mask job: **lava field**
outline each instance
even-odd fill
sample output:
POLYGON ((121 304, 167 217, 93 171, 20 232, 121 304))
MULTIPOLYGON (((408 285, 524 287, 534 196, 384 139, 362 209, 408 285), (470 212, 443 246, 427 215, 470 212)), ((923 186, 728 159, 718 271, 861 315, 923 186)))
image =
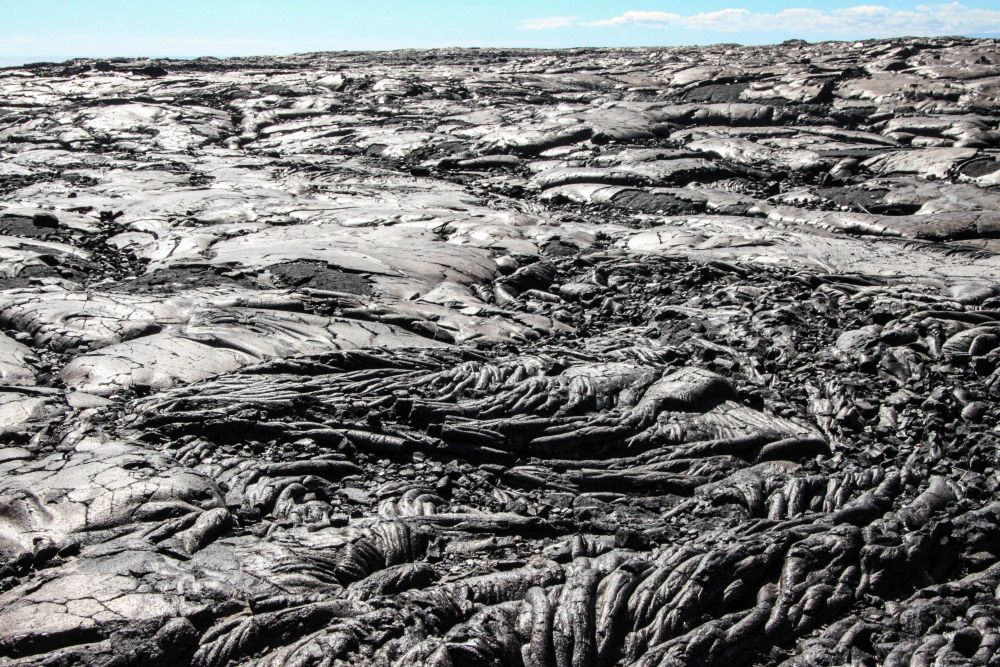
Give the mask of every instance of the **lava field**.
POLYGON ((1000 665, 1000 41, 940 38, 695 48, 348 52, 237 59, 69 61, 0 69, 0 665, 202 667, 572 667, 1000 665))

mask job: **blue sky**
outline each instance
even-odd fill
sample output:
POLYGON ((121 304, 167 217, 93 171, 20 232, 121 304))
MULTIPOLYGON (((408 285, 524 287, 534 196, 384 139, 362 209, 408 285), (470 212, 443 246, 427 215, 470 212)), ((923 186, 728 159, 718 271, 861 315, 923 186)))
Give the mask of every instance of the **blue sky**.
POLYGON ((1000 0, 983 0, 920 4, 899 0, 703 0, 697 4, 663 0, 65 0, 0 0, 0 63, 10 64, 35 60, 144 55, 180 57, 279 54, 318 50, 381 49, 458 46, 561 47, 699 44, 718 42, 767 43, 797 37, 813 40, 937 34, 1000 35, 1000 0))

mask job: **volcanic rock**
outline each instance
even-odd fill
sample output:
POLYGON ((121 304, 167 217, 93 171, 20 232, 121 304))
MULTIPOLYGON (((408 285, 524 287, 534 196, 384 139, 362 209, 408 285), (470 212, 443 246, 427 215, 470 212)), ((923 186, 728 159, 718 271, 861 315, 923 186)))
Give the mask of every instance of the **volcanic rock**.
POLYGON ((0 70, 0 665, 435 665, 547 666, 993 664, 1000 660, 1000 477, 1000 42, 942 37, 839 43, 553 51, 502 49, 325 53, 237 59, 77 61, 0 70))

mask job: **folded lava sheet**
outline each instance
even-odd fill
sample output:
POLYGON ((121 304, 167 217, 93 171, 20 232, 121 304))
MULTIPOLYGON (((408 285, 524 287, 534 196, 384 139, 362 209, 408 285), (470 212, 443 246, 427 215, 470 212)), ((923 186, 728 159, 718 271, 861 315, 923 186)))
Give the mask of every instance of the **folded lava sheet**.
POLYGON ((0 665, 547 667, 1000 665, 1000 41, 945 38, 747 47, 527 51, 490 49, 345 53, 238 59, 70 61, 0 71, 0 665))

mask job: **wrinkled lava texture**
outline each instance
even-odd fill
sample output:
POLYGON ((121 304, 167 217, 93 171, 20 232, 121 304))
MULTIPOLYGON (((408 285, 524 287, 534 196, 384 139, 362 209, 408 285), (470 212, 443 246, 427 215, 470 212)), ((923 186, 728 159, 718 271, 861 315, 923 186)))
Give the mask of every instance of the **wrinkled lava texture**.
POLYGON ((1000 42, 985 40, 912 40, 779 46, 567 51, 451 50, 188 61, 77 61, 0 70, 0 663, 5 665, 573 667, 715 665, 1000 665, 1000 478, 997 471, 1000 362, 1000 42))

